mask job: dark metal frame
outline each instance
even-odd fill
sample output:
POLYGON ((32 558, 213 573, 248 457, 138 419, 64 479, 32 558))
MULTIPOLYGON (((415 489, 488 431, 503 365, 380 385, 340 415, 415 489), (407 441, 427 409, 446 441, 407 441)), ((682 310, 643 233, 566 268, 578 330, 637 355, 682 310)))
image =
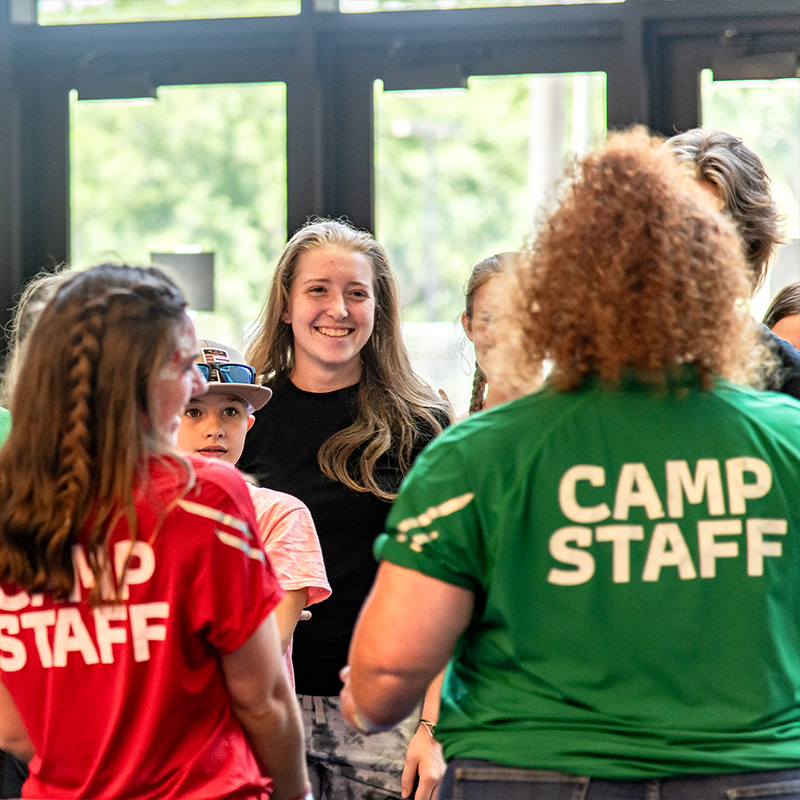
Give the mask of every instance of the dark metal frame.
POLYGON ((0 324, 7 322, 15 293, 28 276, 67 259, 69 251, 69 90, 96 97, 144 94, 161 85, 279 81, 287 85, 287 233, 291 233, 312 214, 346 216, 358 226, 374 229, 373 82, 380 77, 388 86, 437 86, 473 75, 606 71, 609 128, 639 123, 667 134, 699 123, 699 70, 711 66, 716 54, 735 43, 746 73, 749 54, 800 53, 800 4, 795 0, 628 0, 624 3, 358 14, 315 11, 313 0, 303 0, 302 13, 295 17, 210 20, 46 27, 10 24, 8 3, 0 3, 0 324))

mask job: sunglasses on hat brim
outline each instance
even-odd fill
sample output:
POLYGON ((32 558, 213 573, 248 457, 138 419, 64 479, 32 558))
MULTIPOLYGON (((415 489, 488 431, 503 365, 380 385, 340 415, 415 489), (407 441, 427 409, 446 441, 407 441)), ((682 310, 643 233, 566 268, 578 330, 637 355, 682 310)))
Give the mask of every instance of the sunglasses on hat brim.
POLYGON ((206 381, 217 381, 221 383, 242 384, 255 384, 255 369, 249 365, 224 363, 226 364, 215 364, 197 363, 198 369, 206 381))

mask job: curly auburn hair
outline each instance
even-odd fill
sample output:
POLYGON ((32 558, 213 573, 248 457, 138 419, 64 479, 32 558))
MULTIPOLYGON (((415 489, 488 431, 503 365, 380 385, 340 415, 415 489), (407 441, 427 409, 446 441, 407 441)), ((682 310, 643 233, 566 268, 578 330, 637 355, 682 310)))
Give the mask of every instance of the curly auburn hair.
POLYGON ((506 379, 524 386, 546 358, 553 361, 549 381, 562 391, 578 389, 589 376, 597 375, 605 384, 615 386, 630 369, 652 384, 666 386, 688 362, 695 367, 703 386, 708 388, 716 375, 733 379, 746 377, 756 335, 742 305, 750 293, 748 272, 739 237, 730 221, 713 207, 713 201, 686 172, 660 140, 638 129, 611 135, 605 145, 577 162, 560 204, 542 226, 530 250, 518 260, 513 276, 518 285, 507 318, 511 353, 506 353, 506 379))

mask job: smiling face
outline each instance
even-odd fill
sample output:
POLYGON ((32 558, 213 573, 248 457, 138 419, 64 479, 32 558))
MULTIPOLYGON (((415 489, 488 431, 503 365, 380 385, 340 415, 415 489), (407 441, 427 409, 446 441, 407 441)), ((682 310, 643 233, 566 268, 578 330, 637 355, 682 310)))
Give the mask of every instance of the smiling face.
POLYGON ((304 253, 299 257, 286 308, 281 319, 291 326, 294 343, 294 368, 290 379, 299 388, 313 392, 331 391, 357 383, 361 374, 360 352, 372 334, 375 314, 375 296, 372 265, 365 255, 330 246, 322 246, 304 253))
POLYGON ((193 323, 186 316, 178 331, 175 348, 159 373, 158 377, 151 390, 150 401, 150 425, 168 443, 174 446, 183 410, 190 397, 201 394, 206 391, 206 383, 199 371, 195 362, 198 352, 193 323))
POLYGON ((254 417, 249 414, 248 406, 242 398, 222 393, 212 392, 191 399, 185 409, 180 424, 177 441, 179 447, 186 452, 210 458, 216 458, 234 464, 238 461, 243 449, 246 434, 254 422, 254 417))

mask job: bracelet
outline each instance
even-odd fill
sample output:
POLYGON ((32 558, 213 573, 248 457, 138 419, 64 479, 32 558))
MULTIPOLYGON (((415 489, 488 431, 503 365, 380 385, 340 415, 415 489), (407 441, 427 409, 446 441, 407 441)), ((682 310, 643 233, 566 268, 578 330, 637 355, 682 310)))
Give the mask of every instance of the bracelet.
POLYGON ((433 739, 435 731, 436 727, 436 724, 432 722, 425 719, 420 719, 419 726, 423 726, 427 729, 429 733, 433 739))
POLYGON ((301 795, 299 795, 292 800, 314 800, 314 798, 311 783, 309 782, 301 795))

